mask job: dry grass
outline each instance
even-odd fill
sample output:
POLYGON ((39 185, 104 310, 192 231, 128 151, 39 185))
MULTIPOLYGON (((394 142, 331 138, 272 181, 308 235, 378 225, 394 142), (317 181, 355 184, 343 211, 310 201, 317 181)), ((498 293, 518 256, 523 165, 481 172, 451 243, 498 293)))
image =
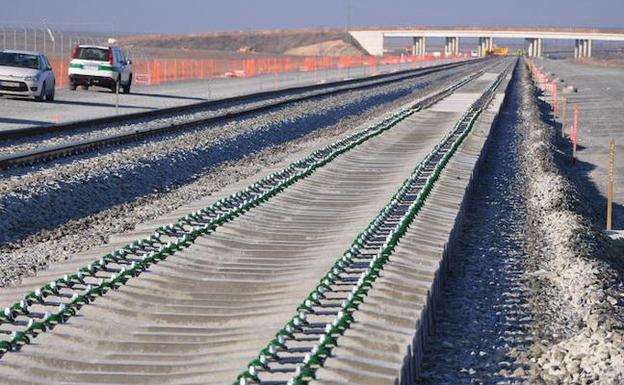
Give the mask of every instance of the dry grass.
POLYGON ((165 54, 177 57, 191 54, 193 58, 199 57, 211 57, 227 55, 232 55, 236 57, 253 54, 288 55, 328 55, 332 56, 349 55, 359 55, 365 53, 344 30, 332 29, 317 29, 315 30, 276 30, 266 31, 205 33, 176 35, 145 35, 129 36, 119 39, 120 43, 126 46, 142 50, 148 53, 155 52, 160 54, 161 58, 165 54), (248 47, 252 48, 252 53, 240 53, 239 49, 248 47))

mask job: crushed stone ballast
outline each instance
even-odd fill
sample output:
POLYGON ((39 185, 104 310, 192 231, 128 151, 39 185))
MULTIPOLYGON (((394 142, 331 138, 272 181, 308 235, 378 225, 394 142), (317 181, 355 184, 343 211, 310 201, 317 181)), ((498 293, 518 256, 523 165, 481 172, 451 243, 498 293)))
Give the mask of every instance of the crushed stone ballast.
MULTIPOLYGON (((288 97, 281 97, 283 91, 279 91, 272 94, 275 99, 231 112, 227 112, 213 116, 189 120, 178 123, 171 123, 153 127, 122 131, 93 138, 78 140, 22 151, 0 156, 0 169, 7 169, 50 161, 60 158, 89 152, 105 147, 118 145, 139 140, 153 136, 188 130, 203 126, 226 121, 230 119, 268 111, 291 104, 353 91, 368 89, 402 81, 408 79, 463 66, 475 61, 466 61, 435 66, 401 72, 378 77, 356 79, 346 82, 328 83, 308 89, 304 87, 300 92, 288 97)), ((184 109, 172 109, 160 113, 159 117, 168 115, 172 116, 188 113, 189 109, 185 107, 184 109)), ((37 131, 38 135, 62 132, 70 129, 53 126, 43 130, 37 131)), ((78 125, 72 125, 71 129, 94 126, 94 122, 86 121, 78 125)), ((228 101, 231 102, 243 102, 253 99, 248 95, 245 99, 228 101)), ((215 102, 207 105, 203 108, 214 107, 215 102)), ((196 111, 202 104, 193 106, 196 111)), ((228 102, 224 99, 220 104, 228 102)), ((140 116, 132 116, 133 120, 140 116)))

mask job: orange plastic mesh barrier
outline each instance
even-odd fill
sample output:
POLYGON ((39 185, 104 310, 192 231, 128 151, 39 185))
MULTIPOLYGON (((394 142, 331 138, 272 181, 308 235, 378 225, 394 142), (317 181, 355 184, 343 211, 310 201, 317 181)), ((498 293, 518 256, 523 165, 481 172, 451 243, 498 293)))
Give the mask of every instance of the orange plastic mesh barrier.
MULTIPOLYGON (((414 68, 420 63, 437 59, 466 58, 468 55, 442 56, 434 57, 433 55, 419 56, 404 56, 385 56, 381 57, 371 56, 316 57, 265 57, 241 59, 171 59, 173 58, 148 60, 138 59, 133 61, 133 72, 138 83, 147 84, 159 84, 164 82, 199 79, 208 79, 218 77, 231 77, 236 78, 251 77, 261 74, 276 74, 297 71, 305 72, 332 69, 343 69, 357 67, 368 67, 367 73, 371 75, 378 73, 378 66, 405 63, 412 63, 414 68)), ((68 82, 67 76, 68 60, 52 59, 51 63, 57 79, 57 87, 66 87, 68 82)))

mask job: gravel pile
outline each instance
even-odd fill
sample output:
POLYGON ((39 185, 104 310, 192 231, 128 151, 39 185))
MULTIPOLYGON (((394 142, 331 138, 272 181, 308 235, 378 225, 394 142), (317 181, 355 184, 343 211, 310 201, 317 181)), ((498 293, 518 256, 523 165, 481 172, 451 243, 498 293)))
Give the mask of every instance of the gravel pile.
POLYGON ((140 222, 157 217, 193 199, 203 197, 234 181, 257 172, 264 166, 276 163, 295 152, 308 150, 353 130, 365 122, 372 120, 418 97, 448 85, 476 69, 474 64, 458 70, 447 71, 372 89, 303 102, 260 115, 233 120, 225 125, 200 128, 181 135, 165 135, 147 140, 26 169, 16 169, 6 173, 0 181, 0 285, 4 286, 55 261, 70 258, 72 254, 106 242, 108 236, 131 228, 140 222))
POLYGON ((541 120, 534 89, 528 78, 527 70, 523 67, 519 153, 528 216, 525 231, 529 257, 524 280, 530 289, 529 300, 535 322, 531 325, 536 341, 516 358, 529 363, 529 383, 562 384, 624 384, 624 325, 622 317, 623 292, 617 269, 611 264, 606 243, 602 235, 592 227, 589 221, 577 213, 579 202, 575 199, 576 193, 568 181, 560 173, 554 160, 553 129, 541 120))

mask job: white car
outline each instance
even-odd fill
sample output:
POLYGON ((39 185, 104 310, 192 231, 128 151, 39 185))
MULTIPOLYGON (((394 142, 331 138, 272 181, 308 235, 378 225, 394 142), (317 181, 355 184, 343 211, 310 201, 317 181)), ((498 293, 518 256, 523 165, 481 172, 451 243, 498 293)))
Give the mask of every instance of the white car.
POLYGON ((69 88, 74 91, 78 86, 82 86, 86 88, 90 86, 98 86, 108 88, 115 92, 118 87, 125 93, 130 93, 132 81, 132 70, 131 61, 126 58, 120 47, 116 46, 109 46, 77 45, 73 51, 68 71, 69 81, 69 88))
POLYGON ((41 53, 25 51, 4 50, 0 50, 0 95, 7 95, 33 97, 39 101, 45 99, 49 101, 54 100, 55 94, 55 77, 51 67, 46 57, 41 53))

